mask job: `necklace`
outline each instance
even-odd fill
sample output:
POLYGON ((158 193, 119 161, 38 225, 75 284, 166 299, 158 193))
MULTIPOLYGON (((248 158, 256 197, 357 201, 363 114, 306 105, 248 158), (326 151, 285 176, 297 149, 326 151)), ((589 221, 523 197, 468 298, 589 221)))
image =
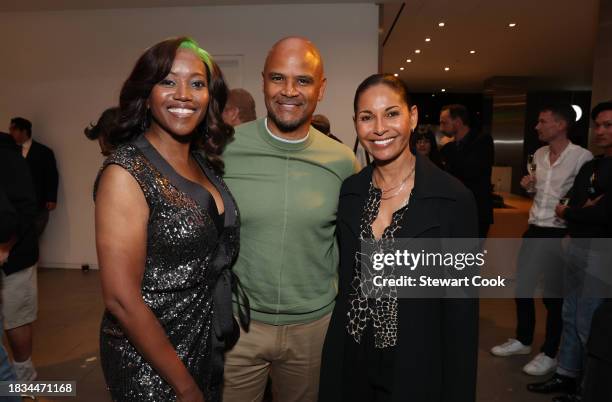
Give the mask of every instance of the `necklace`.
POLYGON ((374 184, 380 189, 381 193, 381 200, 385 200, 393 198, 400 194, 405 188, 408 180, 414 173, 416 167, 413 165, 412 169, 406 177, 397 185, 384 189, 378 185, 378 181, 373 174, 374 184))

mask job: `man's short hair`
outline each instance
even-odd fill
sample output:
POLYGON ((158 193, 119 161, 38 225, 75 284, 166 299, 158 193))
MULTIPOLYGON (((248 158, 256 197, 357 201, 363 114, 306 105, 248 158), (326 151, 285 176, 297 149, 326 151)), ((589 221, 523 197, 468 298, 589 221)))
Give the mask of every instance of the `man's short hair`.
POLYGON ((566 122, 569 131, 574 125, 576 121, 576 113, 574 109, 571 104, 567 103, 560 103, 556 104, 552 104, 544 106, 539 112, 550 112, 557 118, 562 120, 566 122))
POLYGON ((227 102, 228 106, 230 104, 238 109, 238 117, 242 123, 245 123, 256 119, 256 115, 255 102, 252 96, 249 92, 244 89, 240 88, 229 90, 229 94, 227 102))
POLYGON ((321 114, 317 114, 312 116, 311 124, 314 128, 321 132, 325 134, 329 134, 331 132, 329 119, 325 116, 321 114))
POLYGON ((25 130, 26 131, 28 136, 31 137, 32 133, 32 123, 28 120, 24 118, 20 117, 16 117, 11 119, 10 124, 13 125, 16 129, 21 130, 25 130))
POLYGON ((446 105, 442 107, 441 111, 448 110, 449 114, 452 119, 456 119, 459 118, 465 126, 470 127, 471 122, 469 112, 467 108, 463 105, 459 104, 449 104, 451 105, 446 105))
POLYGON ((602 102, 596 105, 593 109, 591 113, 591 118, 593 121, 597 118, 599 114, 605 111, 612 111, 612 100, 604 102, 602 102))

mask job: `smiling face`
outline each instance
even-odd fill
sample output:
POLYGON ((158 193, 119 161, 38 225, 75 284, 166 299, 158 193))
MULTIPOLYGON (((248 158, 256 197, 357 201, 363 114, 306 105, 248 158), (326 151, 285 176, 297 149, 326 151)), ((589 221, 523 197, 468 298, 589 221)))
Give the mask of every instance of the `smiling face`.
POLYGON ((176 138, 187 137, 191 135, 206 116, 209 99, 208 83, 206 77, 205 65, 193 51, 185 49, 178 49, 169 74, 162 80, 154 86, 150 94, 148 101, 152 116, 151 131, 159 133, 166 133, 176 138))
POLYGON ((401 157, 409 156, 410 152, 409 145, 411 130, 415 128, 418 118, 417 106, 409 106, 399 93, 386 84, 377 84, 363 91, 358 100, 355 121, 355 125, 358 137, 363 147, 378 162, 388 163, 401 157))
POLYGON ((311 118, 316 108, 317 103, 322 99, 324 93, 326 80, 323 76, 323 69, 321 59, 317 51, 308 41, 298 38, 290 38, 277 43, 268 55, 263 73, 263 82, 264 98, 268 116, 270 129, 275 133, 296 134, 300 131, 308 129, 311 118))

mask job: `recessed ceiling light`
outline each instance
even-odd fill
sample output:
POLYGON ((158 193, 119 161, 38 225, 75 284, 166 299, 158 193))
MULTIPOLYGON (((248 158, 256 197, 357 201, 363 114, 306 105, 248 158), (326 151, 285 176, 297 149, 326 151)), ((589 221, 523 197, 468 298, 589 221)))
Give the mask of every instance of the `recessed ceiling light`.
POLYGON ((470 54, 474 54, 477 52, 474 50, 470 50, 469 52, 470 54))
POLYGON ((508 26, 511 27, 515 27, 518 25, 515 23, 509 23, 508 26))
POLYGON ((425 42, 430 42, 431 40, 431 38, 427 37, 426 39, 425 37, 425 42))
POLYGON ((419 49, 415 49, 414 53, 415 52, 417 54, 421 53, 421 50, 419 49))
POLYGON ((411 59, 407 59, 406 61, 407 63, 411 63, 413 61, 411 59))
POLYGON ((447 89, 443 88, 442 87, 441 92, 446 92, 446 90, 447 89))
POLYGON ((400 75, 397 73, 395 73, 394 76, 397 77, 400 75))
POLYGON ((438 25, 440 27, 444 27, 445 25, 445 23, 443 22, 439 22, 438 25))
POLYGON ((450 67, 444 67, 444 71, 449 71, 450 69, 450 67))
POLYGON ((400 71, 403 71, 404 69, 404 67, 400 67, 400 71))

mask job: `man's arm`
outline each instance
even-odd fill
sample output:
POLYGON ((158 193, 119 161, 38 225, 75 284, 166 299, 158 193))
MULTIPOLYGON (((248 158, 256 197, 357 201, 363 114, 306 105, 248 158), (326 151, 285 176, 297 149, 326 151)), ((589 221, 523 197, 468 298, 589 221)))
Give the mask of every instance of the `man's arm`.
POLYGON ((570 207, 565 209, 563 213, 563 218, 569 221, 585 223, 600 224, 610 221, 611 217, 612 199, 609 194, 605 194, 595 202, 588 203, 581 207, 570 207))
POLYGON ((45 177, 44 181, 45 191, 45 201, 47 209, 51 210, 55 209, 57 201, 57 194, 59 177, 58 176, 58 172, 56 164, 56 160, 53 151, 47 147, 46 151, 44 160, 45 160, 44 164, 45 166, 44 171, 45 177))
POLYGON ((484 176, 490 177, 492 172, 492 168, 494 161, 494 144, 491 135, 487 135, 482 137, 477 138, 473 144, 476 157, 471 157, 464 160, 463 166, 461 169, 461 179, 468 182, 472 182, 477 181, 484 176))
POLYGON ((2 185, 0 185, 0 245, 8 242, 16 231, 18 223, 18 217, 17 212, 12 205, 2 185))

